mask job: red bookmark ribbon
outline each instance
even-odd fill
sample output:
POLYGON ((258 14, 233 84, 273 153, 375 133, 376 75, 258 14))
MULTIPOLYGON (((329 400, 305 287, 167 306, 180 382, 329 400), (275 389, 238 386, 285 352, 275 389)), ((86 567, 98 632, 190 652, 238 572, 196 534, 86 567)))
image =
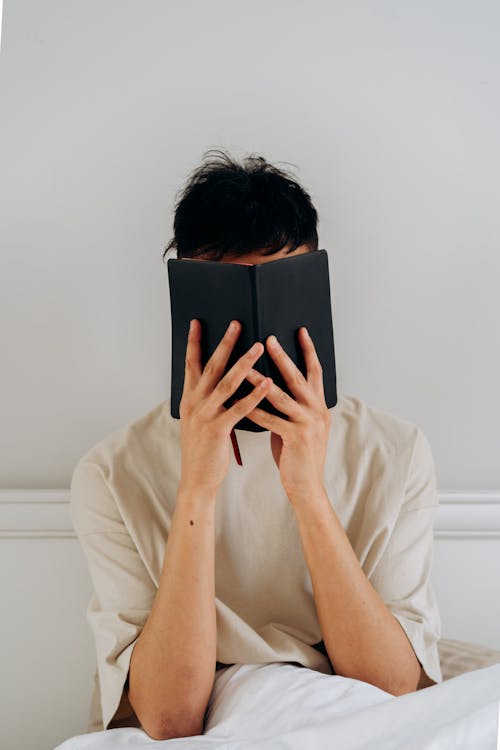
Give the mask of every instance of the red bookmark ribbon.
POLYGON ((234 427, 231 431, 230 435, 234 453, 237 462, 241 467, 242 463, 242 462, 236 435, 234 429, 234 427))

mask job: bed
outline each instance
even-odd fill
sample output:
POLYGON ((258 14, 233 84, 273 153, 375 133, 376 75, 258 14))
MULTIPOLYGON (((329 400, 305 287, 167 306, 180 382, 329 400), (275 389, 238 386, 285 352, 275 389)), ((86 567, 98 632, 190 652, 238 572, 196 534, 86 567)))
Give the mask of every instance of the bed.
POLYGON ((61 743, 55 750, 112 750, 123 747, 146 748, 168 744, 168 748, 194 748, 198 750, 269 750, 279 748, 294 750, 312 750, 318 748, 337 748, 347 750, 498 750, 500 695, 500 652, 475 643, 443 638, 438 643, 443 682, 397 697, 365 682, 336 675, 329 675, 287 663, 233 665, 217 672, 206 715, 204 733, 199 736, 158 741, 151 739, 143 730, 133 727, 121 727, 74 736, 61 743))

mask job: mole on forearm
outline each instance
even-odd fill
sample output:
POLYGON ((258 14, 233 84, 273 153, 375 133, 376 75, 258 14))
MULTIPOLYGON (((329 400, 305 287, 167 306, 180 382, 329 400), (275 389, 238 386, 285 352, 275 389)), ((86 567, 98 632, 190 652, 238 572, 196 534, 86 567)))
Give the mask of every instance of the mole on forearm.
POLYGON ((190 520, 190 525, 193 525, 194 524, 193 520, 190 520))

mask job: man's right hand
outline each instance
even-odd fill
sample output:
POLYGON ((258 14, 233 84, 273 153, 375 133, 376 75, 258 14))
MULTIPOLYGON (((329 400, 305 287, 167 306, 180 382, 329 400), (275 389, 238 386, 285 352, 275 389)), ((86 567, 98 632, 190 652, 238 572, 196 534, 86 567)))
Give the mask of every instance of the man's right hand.
POLYGON ((270 377, 258 385, 246 396, 227 409, 223 405, 235 392, 264 350, 263 343, 255 342, 256 351, 252 351, 253 347, 240 357, 227 373, 221 378, 241 329, 239 321, 232 321, 236 326, 233 332, 230 325, 202 371, 201 362, 201 324, 197 319, 193 319, 189 333, 186 351, 184 385, 179 410, 180 415, 182 464, 180 485, 186 489, 205 490, 216 493, 228 470, 230 450, 230 433, 236 423, 254 409, 266 394, 272 381, 270 377))

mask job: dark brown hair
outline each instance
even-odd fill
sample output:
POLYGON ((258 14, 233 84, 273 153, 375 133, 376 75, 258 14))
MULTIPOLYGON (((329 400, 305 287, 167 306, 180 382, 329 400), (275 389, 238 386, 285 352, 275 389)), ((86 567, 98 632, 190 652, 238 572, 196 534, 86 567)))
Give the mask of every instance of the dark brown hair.
POLYGON ((251 154, 239 162, 222 149, 209 149, 204 155, 205 161, 190 174, 175 206, 174 235, 164 250, 163 257, 172 249, 176 249, 178 258, 193 258, 202 253, 212 260, 220 260, 224 255, 239 256, 261 249, 261 255, 270 255, 290 244, 287 254, 301 245, 308 245, 311 250, 318 250, 318 215, 309 195, 289 173, 271 164, 262 156, 251 154))

